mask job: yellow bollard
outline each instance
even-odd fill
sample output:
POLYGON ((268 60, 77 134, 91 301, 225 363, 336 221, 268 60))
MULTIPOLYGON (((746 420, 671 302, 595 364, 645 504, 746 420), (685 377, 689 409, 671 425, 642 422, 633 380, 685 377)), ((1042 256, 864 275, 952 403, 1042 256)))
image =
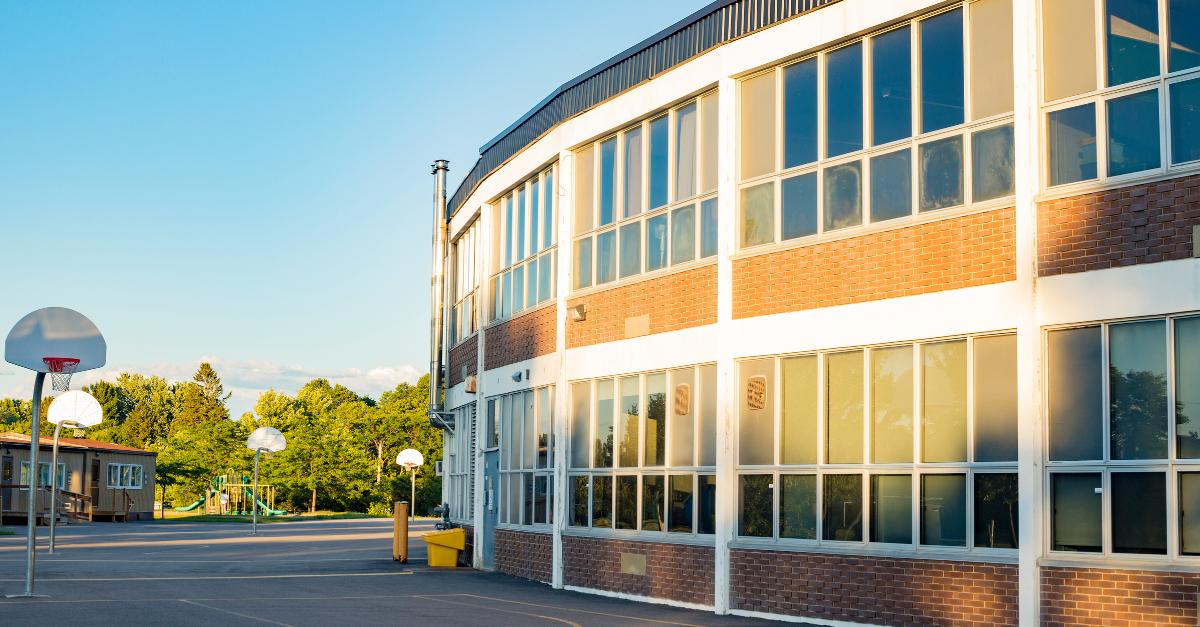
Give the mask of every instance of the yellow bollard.
POLYGON ((399 501, 394 503, 394 526, 393 549, 393 560, 403 563, 407 563, 408 559, 408 512, 409 506, 407 502, 399 501))

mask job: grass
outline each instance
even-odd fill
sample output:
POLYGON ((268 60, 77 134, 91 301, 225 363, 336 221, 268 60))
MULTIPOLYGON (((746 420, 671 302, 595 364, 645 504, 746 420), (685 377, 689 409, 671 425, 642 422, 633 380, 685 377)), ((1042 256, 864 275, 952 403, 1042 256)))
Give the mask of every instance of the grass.
POLYGON ((9 535, 16 535, 14 531, 6 530, 0 530, 0 536, 9 535))

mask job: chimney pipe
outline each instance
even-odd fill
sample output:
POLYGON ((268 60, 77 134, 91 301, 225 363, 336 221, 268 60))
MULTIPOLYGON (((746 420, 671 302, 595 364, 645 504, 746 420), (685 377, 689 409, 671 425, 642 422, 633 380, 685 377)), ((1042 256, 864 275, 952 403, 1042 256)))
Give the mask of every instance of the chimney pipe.
POLYGON ((436 160, 431 168, 435 179, 435 189, 433 206, 434 222, 432 246, 433 257, 431 267, 432 274, 430 379, 428 412, 433 423, 435 418, 440 421, 440 414, 443 410, 442 399, 442 392, 444 384, 442 356, 444 298, 447 227, 446 204, 446 177, 448 170, 448 160, 436 160))

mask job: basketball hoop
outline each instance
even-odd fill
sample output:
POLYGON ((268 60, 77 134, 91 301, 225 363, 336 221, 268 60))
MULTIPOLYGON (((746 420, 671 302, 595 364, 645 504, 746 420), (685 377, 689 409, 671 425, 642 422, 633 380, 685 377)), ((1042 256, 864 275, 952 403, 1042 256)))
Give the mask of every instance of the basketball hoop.
POLYGON ((72 376, 80 363, 80 359, 70 358, 46 357, 42 359, 51 375, 52 389, 56 391, 64 392, 69 391, 69 383, 72 376))

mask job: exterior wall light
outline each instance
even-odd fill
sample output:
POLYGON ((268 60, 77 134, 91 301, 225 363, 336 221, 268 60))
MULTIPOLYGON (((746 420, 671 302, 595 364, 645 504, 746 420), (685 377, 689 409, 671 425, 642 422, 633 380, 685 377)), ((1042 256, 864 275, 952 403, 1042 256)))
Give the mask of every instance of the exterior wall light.
POLYGON ((581 304, 568 308, 567 311, 568 317, 572 320, 578 322, 586 320, 587 310, 586 304, 581 304))

